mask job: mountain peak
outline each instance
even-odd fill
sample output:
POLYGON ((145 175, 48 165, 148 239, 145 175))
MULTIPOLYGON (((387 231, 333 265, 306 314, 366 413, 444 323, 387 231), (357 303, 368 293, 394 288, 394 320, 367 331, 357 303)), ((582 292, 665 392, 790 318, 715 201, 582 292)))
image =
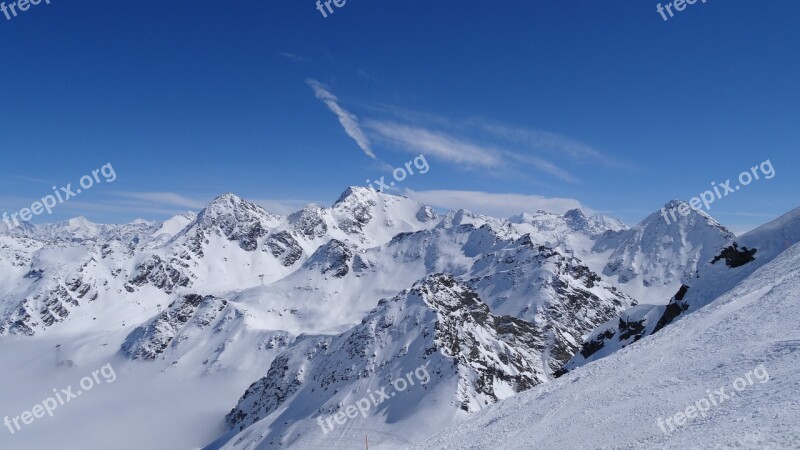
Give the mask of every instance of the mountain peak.
POLYGON ((210 211, 216 215, 231 213, 236 210, 240 210, 259 211, 266 214, 268 213, 259 206, 253 203, 243 199, 235 194, 228 192, 217 197, 213 200, 201 211, 200 216, 206 216, 210 211))
POLYGON ((581 209, 573 209, 568 211, 564 214, 564 218, 570 227, 576 230, 583 230, 587 228, 589 224, 589 220, 581 209))
POLYGON ((580 209, 578 208, 577 208, 567 211, 564 215, 565 218, 586 218, 586 216, 584 212, 580 209))
MULTIPOLYGON (((280 218, 269 213, 261 207, 251 202, 245 200, 231 193, 226 193, 216 198, 199 213, 194 223, 204 230, 213 227, 218 227, 229 240, 239 241, 242 248, 252 252, 256 246, 256 240, 266 234, 266 230, 272 223, 276 223, 280 218)), ((198 237, 199 242, 203 241, 198 237)))
POLYGON ((235 203, 239 202, 244 201, 242 198, 231 192, 227 192, 213 199, 209 204, 228 203, 235 203))
POLYGON ((678 208, 682 206, 683 205, 685 205, 690 206, 685 202, 681 200, 675 199, 673 199, 669 201, 664 205, 664 209, 668 210, 674 208, 678 208))
POLYGON ((361 200, 369 198, 373 198, 381 193, 370 188, 358 186, 349 186, 340 196, 334 203, 334 207, 351 199, 356 200, 361 200))
POLYGON ((720 228, 725 228, 704 210, 699 208, 695 208, 685 201, 673 199, 667 202, 661 210, 654 213, 645 220, 647 222, 663 220, 669 225, 670 223, 686 221, 690 218, 699 216, 701 220, 707 222, 712 226, 720 228), (686 211, 685 215, 682 211, 686 211))

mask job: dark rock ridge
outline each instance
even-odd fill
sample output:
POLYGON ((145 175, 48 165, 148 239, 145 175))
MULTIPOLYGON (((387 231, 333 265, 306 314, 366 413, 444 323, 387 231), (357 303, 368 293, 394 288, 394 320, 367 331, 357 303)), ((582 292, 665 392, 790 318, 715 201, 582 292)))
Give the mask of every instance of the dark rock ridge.
POLYGON ((202 329, 208 328, 228 304, 227 300, 222 299, 212 296, 203 296, 196 294, 189 294, 170 304, 168 308, 147 323, 135 329, 128 335, 121 348, 124 353, 132 359, 152 360, 163 354, 169 345, 179 343, 181 333, 187 325, 202 329))
POLYGON ((724 258, 726 265, 731 268, 734 268, 742 266, 750 262, 755 261, 755 255, 758 249, 748 249, 747 247, 743 247, 740 251, 736 242, 735 242, 730 246, 725 248, 719 255, 714 258, 711 262, 713 264, 724 258))

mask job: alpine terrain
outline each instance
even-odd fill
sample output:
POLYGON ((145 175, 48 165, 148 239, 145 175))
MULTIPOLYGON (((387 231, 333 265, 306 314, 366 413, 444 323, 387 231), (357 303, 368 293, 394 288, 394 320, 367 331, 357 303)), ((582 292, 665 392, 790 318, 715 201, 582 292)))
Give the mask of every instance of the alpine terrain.
POLYGON ((713 426, 721 444, 746 439, 784 445, 799 433, 790 420, 798 406, 784 393, 796 387, 797 341, 791 310, 795 310, 800 209, 739 238, 700 210, 667 224, 657 211, 632 228, 610 217, 571 210, 562 215, 538 210, 500 219, 463 210, 443 212, 401 196, 351 186, 330 206, 310 205, 284 217, 227 192, 199 211, 181 214, 163 222, 136 221, 126 225, 99 225, 80 218, 54 224, 0 228, 0 356, 14 371, 0 371, 0 383, 18 388, 0 402, 9 414, 30 409, 32 400, 48 397, 54 388, 74 385, 97 368, 110 364, 116 377, 68 406, 73 413, 48 415, 11 434, 0 434, 0 448, 46 448, 48 434, 59 433, 65 448, 175 448, 196 449, 351 448, 466 448, 572 446, 582 447, 671 443, 654 422, 742 370, 764 364, 773 381, 673 433, 686 444, 713 426), (124 416, 92 414, 112 404, 125 406, 124 416), (750 414, 741 427, 733 430, 729 420, 740 411, 750 414), (689 381, 704 373, 704 387, 689 381), (90 433, 97 426, 113 432, 90 433))

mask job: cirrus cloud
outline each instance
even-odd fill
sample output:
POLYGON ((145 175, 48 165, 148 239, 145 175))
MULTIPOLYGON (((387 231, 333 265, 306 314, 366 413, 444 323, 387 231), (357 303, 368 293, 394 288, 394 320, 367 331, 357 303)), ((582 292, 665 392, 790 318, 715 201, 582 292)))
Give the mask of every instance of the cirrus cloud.
POLYGON ((352 138, 366 155, 373 159, 378 159, 373 151, 369 140, 362 130, 357 117, 342 107, 339 103, 338 99, 327 87, 316 80, 307 78, 306 83, 311 87, 314 92, 316 97, 324 102, 328 107, 338 118, 340 123, 344 128, 347 135, 352 138))
POLYGON ((452 163, 472 168, 497 169, 512 169, 520 164, 530 166, 566 181, 575 181, 574 177, 568 172, 550 162, 538 157, 519 153, 492 146, 483 145, 445 132, 389 121, 367 120, 365 125, 372 133, 403 150, 413 153, 424 153, 452 163))

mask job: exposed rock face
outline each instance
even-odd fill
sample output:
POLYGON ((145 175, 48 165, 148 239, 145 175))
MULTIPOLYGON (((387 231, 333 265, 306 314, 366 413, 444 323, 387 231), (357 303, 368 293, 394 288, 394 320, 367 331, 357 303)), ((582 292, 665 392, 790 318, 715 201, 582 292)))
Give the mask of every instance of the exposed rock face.
POLYGON ((377 203, 371 194, 371 190, 364 188, 359 188, 351 187, 346 190, 334 204, 333 208, 342 218, 340 221, 340 228, 346 232, 352 234, 357 234, 361 232, 364 226, 370 222, 373 218, 372 209, 377 203))
POLYGON ((742 266, 750 262, 755 261, 755 255, 758 249, 748 249, 747 247, 743 247, 740 251, 736 242, 734 242, 731 246, 724 248, 720 254, 711 261, 713 265, 723 258, 727 267, 734 268, 742 266))
MULTIPOLYGON (((398 364, 408 367, 426 364, 435 383, 447 383, 458 408, 470 412, 547 380, 549 376, 542 362, 545 339, 542 332, 526 321, 511 317, 491 314, 488 306, 468 286, 449 275, 435 273, 390 300, 384 300, 356 327, 335 337, 308 337, 299 341, 275 359, 267 376, 252 385, 227 417, 227 424, 234 429, 241 429, 273 413, 290 401, 302 403, 320 398, 312 393, 320 390, 332 395, 357 390, 355 386, 372 378, 387 380, 392 377, 392 367, 398 364)), ((317 406, 329 409, 333 403, 329 401, 317 406)))
POLYGON ((303 257, 304 253, 302 248, 296 239, 288 231, 282 231, 270 235, 266 242, 265 251, 269 250, 272 255, 279 260, 284 267, 289 267, 293 265, 303 257))
POLYGON ((336 278, 341 278, 347 275, 350 271, 354 255, 354 251, 341 241, 333 239, 318 249, 309 259, 305 264, 303 268, 317 270, 324 275, 329 275, 336 278))
POLYGON ((262 208, 252 203, 243 200, 233 194, 228 193, 217 198, 204 209, 198 216, 190 230, 188 246, 197 256, 203 256, 203 244, 208 242, 208 233, 219 233, 230 241, 237 242, 244 251, 253 251, 258 248, 259 240, 267 234, 267 229, 276 224, 280 218, 267 212, 262 208))
MULTIPOLYGON (((27 336, 33 336, 35 333, 35 329, 40 325, 31 314, 30 299, 25 299, 13 310, 7 313, 0 325, 0 335, 13 334, 27 336)), ((56 314, 60 313, 59 317, 63 318, 67 316, 63 310, 59 310, 56 314)), ((55 319, 49 323, 55 323, 55 319)))
POLYGON ((152 360, 163 354, 167 347, 174 342, 180 342, 180 337, 185 328, 189 326, 204 329, 210 326, 213 322, 228 305, 228 301, 212 296, 202 296, 195 294, 185 295, 185 296, 169 305, 167 309, 146 324, 135 329, 127 338, 122 346, 122 350, 132 359, 152 360))
POLYGON ((542 245, 534 245, 527 235, 501 249, 486 254, 476 264, 477 273, 487 272, 488 276, 470 277, 469 284, 484 298, 489 298, 493 310, 527 320, 541 330, 547 341, 548 355, 546 359, 548 373, 558 373, 572 356, 579 350, 582 338, 600 324, 615 317, 627 308, 636 305, 636 301, 606 283, 579 260, 542 245))
POLYGON ((183 272, 188 266, 186 263, 176 258, 172 258, 167 262, 157 255, 152 255, 149 259, 137 266, 135 273, 129 282, 129 286, 135 286, 140 287, 148 283, 159 289, 161 289, 170 294, 178 287, 187 287, 191 285, 191 278, 183 272))
POLYGON ((315 205, 311 205, 289 216, 289 222, 293 224, 293 229, 298 233, 311 239, 318 238, 325 236, 329 229, 325 217, 325 211, 320 207, 315 205))

